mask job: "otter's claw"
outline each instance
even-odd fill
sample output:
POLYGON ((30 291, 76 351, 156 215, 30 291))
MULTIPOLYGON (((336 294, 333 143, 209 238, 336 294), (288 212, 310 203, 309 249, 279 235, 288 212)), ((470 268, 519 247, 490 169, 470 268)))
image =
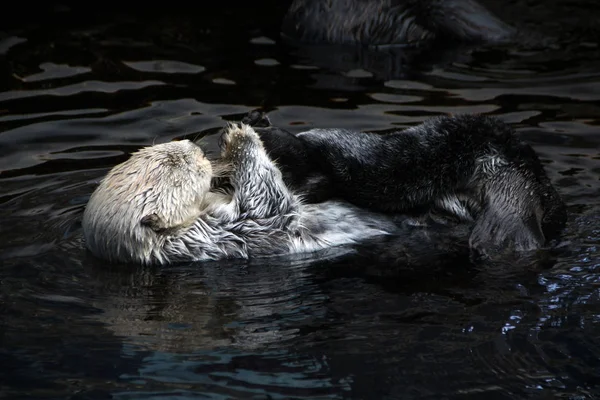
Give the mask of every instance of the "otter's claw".
MULTIPOLYGON (((241 124, 249 125, 249 126, 257 128, 267 128, 272 126, 267 114, 261 111, 255 110, 245 115, 241 120, 241 124)), ((228 129, 223 129, 219 137, 218 143, 219 149, 224 149, 226 145, 226 141, 227 137, 228 129)))

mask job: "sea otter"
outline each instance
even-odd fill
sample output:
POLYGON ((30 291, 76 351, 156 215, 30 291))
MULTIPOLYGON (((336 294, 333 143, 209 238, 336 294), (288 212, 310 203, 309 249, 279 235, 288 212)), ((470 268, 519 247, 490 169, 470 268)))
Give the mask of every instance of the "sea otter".
POLYGON ((443 116, 432 118, 420 125, 386 134, 364 133, 341 129, 314 129, 294 135, 282 129, 272 126, 267 116, 259 112, 252 112, 242 120, 254 126, 270 155, 282 171, 285 182, 311 202, 318 202, 337 197, 369 210, 395 213, 444 211, 473 226, 469 241, 472 247, 484 250, 491 247, 524 250, 538 249, 559 235, 566 222, 566 207, 545 172, 534 150, 527 144, 519 140, 511 127, 495 118, 478 115, 443 116))
POLYGON ((287 12, 282 23, 282 33, 284 37, 303 43, 357 44, 366 45, 424 45, 435 41, 474 42, 498 42, 506 39, 515 31, 492 14, 475 0, 294 0, 287 12))
POLYGON ((188 140, 160 144, 141 149, 123 163, 114 167, 101 182, 92 195, 85 209, 82 224, 86 245, 94 255, 112 262, 147 264, 164 264, 182 261, 217 260, 228 258, 246 258, 316 251, 392 233, 397 227, 388 216, 362 210, 346 202, 334 200, 318 204, 305 204, 284 184, 281 173, 268 156, 258 135, 249 125, 229 125, 223 137, 222 158, 213 166, 205 157, 199 146, 188 140), (211 188, 211 180, 222 170, 228 170, 229 185, 211 188))
MULTIPOLYGON (((350 71, 361 69, 369 72, 376 79, 384 81, 395 79, 409 79, 433 68, 457 62, 465 64, 474 49, 483 46, 515 40, 518 31, 495 16, 476 0, 294 0, 288 8, 281 25, 281 36, 296 59, 323 70, 312 74, 316 86, 345 91, 362 84, 357 79, 347 75, 350 71), (332 75, 327 71, 336 71, 341 74, 332 75)), ((527 33, 525 39, 532 35, 527 33)))

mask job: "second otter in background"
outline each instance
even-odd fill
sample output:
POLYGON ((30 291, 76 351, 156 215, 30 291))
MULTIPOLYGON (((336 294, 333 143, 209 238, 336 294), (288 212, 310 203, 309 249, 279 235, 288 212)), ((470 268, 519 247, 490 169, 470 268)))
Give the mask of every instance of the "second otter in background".
POLYGON ((284 36, 302 43, 380 45, 421 45, 441 40, 468 43, 491 43, 506 40, 515 31, 492 14, 475 0, 295 0, 289 8, 282 24, 282 32, 284 36))

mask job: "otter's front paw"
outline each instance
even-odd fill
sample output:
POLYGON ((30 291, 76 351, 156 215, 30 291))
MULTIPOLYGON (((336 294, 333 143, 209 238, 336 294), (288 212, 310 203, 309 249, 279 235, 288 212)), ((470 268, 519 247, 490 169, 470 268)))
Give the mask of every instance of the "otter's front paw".
POLYGON ((164 220, 155 213, 144 216, 140 221, 141 225, 146 226, 151 229, 157 233, 162 233, 168 230, 169 228, 164 220))
POLYGON ((164 235, 172 235, 177 234, 180 230, 184 229, 194 223, 195 218, 191 218, 187 221, 177 222, 173 222, 169 225, 166 220, 155 213, 153 213, 145 216, 141 219, 140 224, 152 230, 157 234, 164 235))
POLYGON ((241 122, 245 124, 249 125, 253 127, 261 127, 263 128, 271 126, 271 123, 266 113, 256 110, 250 112, 245 116, 243 118, 241 122))
POLYGON ((223 136, 223 148, 222 157, 228 160, 235 161, 240 159, 245 156, 250 156, 259 152, 265 152, 259 136, 250 126, 242 123, 238 126, 236 125, 232 125, 227 128, 223 136))

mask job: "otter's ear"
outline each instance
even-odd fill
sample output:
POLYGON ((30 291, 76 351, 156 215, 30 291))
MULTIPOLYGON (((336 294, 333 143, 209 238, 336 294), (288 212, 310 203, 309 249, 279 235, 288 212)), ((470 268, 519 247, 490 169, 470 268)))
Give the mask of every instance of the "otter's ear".
POLYGON ((159 233, 165 230, 164 222, 162 220, 156 213, 152 213, 143 217, 140 222, 141 225, 149 227, 149 228, 158 233, 159 233))

